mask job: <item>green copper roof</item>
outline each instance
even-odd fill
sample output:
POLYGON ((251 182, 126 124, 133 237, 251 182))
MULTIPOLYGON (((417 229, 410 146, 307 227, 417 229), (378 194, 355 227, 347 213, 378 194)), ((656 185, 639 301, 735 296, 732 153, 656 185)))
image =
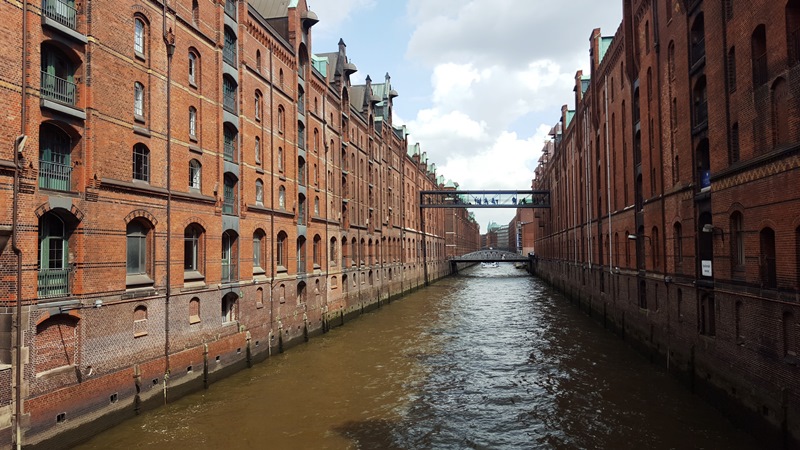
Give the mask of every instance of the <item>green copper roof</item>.
POLYGON ((575 115, 575 111, 573 110, 568 110, 566 115, 566 119, 565 128, 568 128, 575 115))
POLYGON ((600 40, 600 61, 601 63, 604 57, 611 45, 613 41, 613 37, 601 37, 600 40))
POLYGON ((327 73, 327 69, 329 62, 328 58, 315 55, 311 55, 312 62, 312 66, 321 73, 326 79, 328 75, 327 73))

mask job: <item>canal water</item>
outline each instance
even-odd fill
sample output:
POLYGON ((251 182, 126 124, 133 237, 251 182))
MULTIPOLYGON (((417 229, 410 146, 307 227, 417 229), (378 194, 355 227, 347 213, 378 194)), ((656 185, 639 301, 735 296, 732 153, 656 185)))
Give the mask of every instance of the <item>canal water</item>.
POLYGON ((394 302, 298 347, 212 385, 209 389, 139 416, 99 435, 79 449, 163 449, 185 447, 217 449, 756 449, 759 444, 750 436, 735 429, 719 412, 693 395, 543 283, 506 263, 497 268, 475 267, 394 302))

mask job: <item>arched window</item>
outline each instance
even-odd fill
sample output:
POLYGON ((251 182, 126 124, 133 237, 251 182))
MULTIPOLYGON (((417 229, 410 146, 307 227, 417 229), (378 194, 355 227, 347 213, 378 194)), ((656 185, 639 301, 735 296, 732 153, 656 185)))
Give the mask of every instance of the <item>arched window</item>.
POLYGON ((194 51, 190 51, 188 55, 188 81, 191 86, 196 87, 199 81, 199 58, 194 51))
POLYGON ((306 186, 306 166, 305 159, 301 157, 298 157, 297 172, 297 181, 300 186, 306 186))
POLYGON ((673 241, 674 249, 674 265, 676 273, 680 273, 682 269, 683 250, 682 233, 682 226, 680 222, 675 222, 673 227, 674 243, 673 241))
POLYGON ((31 346, 35 349, 35 357, 30 358, 35 366, 36 373, 42 373, 59 367, 70 366, 74 364, 79 342, 78 335, 78 318, 65 314, 56 314, 36 325, 35 345, 31 346))
POLYGON ((279 146, 277 153, 277 163, 279 173, 284 171, 284 160, 283 149, 279 146))
POLYGON ((306 225, 306 197, 301 194, 298 196, 297 215, 297 221, 298 225, 306 225))
POLYGON ((297 273, 306 273, 307 269, 306 264, 306 237, 302 236, 298 236, 296 244, 297 258, 297 273))
POLYGON ((711 184, 710 179, 710 160, 709 143, 707 138, 704 138, 698 145, 696 152, 697 171, 696 176, 696 182, 700 189, 703 190, 709 188, 711 184))
MULTIPOLYGON (((336 237, 332 237, 330 240, 329 257, 331 265, 336 265, 337 255, 337 250, 338 246, 336 237)), ((800 247, 800 236, 798 236, 798 247, 800 247)), ((800 226, 798 229, 798 233, 800 233, 800 226)), ((800 252, 798 252, 798 256, 800 259, 800 252)))
POLYGON ((770 288, 777 288, 777 268, 775 247, 776 249, 775 233, 772 228, 766 227, 760 231, 760 256, 759 260, 760 266, 760 278, 763 287, 770 288))
POLYGON ((147 32, 146 25, 143 19, 136 17, 134 20, 134 49, 136 56, 143 58, 145 57, 146 43, 146 36, 147 32))
POLYGON ((153 282, 151 258, 147 251, 152 247, 151 243, 153 234, 150 224, 141 219, 137 219, 128 223, 126 230, 126 271, 127 279, 126 283, 129 287, 133 285, 152 285, 153 282))
POLYGON ((190 324, 198 323, 201 321, 200 316, 201 318, 200 299, 197 297, 193 297, 189 302, 189 320, 190 324))
POLYGON ((256 68, 259 73, 263 72, 262 71, 262 59, 260 50, 256 50, 256 68))
POLYGON ((301 149, 305 150, 306 148, 305 127, 302 122, 298 121, 297 128, 297 144, 299 149, 301 149))
POLYGON ((149 173, 150 163, 149 158, 150 154, 149 149, 143 144, 136 144, 133 149, 133 158, 132 165, 133 179, 136 180, 148 182, 150 181, 150 171, 149 173))
POLYGON ((230 292, 223 297, 221 303, 221 314, 223 323, 235 322, 238 318, 238 295, 232 292, 230 292))
POLYGON ((659 249, 660 245, 658 227, 653 227, 651 232, 652 250, 652 266, 654 271, 658 271, 660 268, 660 256, 659 249))
POLYGON ((319 217, 320 215, 320 201, 318 196, 316 196, 314 202, 314 215, 315 217, 319 217))
POLYGON ((70 295, 70 277, 68 260, 69 250, 69 244, 65 222, 52 211, 39 218, 39 262, 38 285, 38 297, 43 298, 65 296, 70 295))
POLYGON ((189 163, 189 188, 199 190, 201 189, 201 177, 202 169, 201 164, 197 159, 192 159, 189 163))
POLYGON ((232 124, 225 122, 223 126, 223 134, 224 140, 223 144, 224 156, 224 160, 232 162, 236 162, 237 156, 238 133, 236 129, 232 124))
POLYGON ((186 227, 184 231, 184 274, 185 279, 191 279, 202 278, 203 266, 203 258, 204 254, 203 241, 204 232, 202 227, 195 223, 186 227))
POLYGON ((731 47, 728 53, 727 58, 727 72, 728 92, 731 93, 736 91, 737 87, 736 58, 736 54, 735 47, 731 47))
POLYGON ((280 186, 278 192, 278 205, 280 210, 285 210, 286 208, 286 191, 284 186, 280 186))
POLYGON ((283 106, 278 105, 277 121, 277 125, 279 134, 283 134, 285 131, 285 114, 283 106))
POLYGON ((706 52, 705 45, 704 18, 703 13, 697 14, 697 16, 692 26, 691 33, 691 65, 693 66, 701 61, 705 56, 706 52))
POLYGON ((263 198, 264 192, 263 181, 259 179, 257 179, 255 185, 255 201, 257 205, 262 206, 263 206, 263 198))
POLYGON ((237 106, 237 90, 238 86, 235 80, 229 75, 225 74, 223 77, 223 106, 225 110, 233 114, 237 114, 238 111, 237 106))
POLYGON ((192 0, 192 15, 193 25, 198 26, 200 21, 198 0, 192 0))
POLYGON ((224 180, 223 202, 222 211, 223 214, 235 215, 237 212, 237 178, 231 173, 224 173, 224 180))
POLYGON ((729 159, 731 164, 738 162, 740 159, 740 137, 739 126, 738 121, 732 125, 731 129, 730 138, 730 157, 729 159))
POLYGON ((72 61, 65 53, 55 46, 44 43, 41 46, 41 96, 46 99, 72 106, 76 105, 78 98, 78 84, 76 84, 76 66, 72 61))
POLYGON ((671 85, 675 79, 675 48, 674 41, 670 41, 668 48, 668 78, 671 85))
POLYGON ((138 81, 134 83, 134 117, 139 120, 144 122, 145 100, 145 92, 143 84, 138 81))
POLYGON ((224 29, 223 61, 232 66, 236 68, 237 62, 237 47, 237 39, 235 34, 227 25, 224 29))
POLYGON ((730 251, 731 267, 733 272, 739 271, 743 271, 745 267, 744 227, 743 222, 743 217, 741 213, 737 211, 730 216, 730 251))
POLYGON ((39 188, 66 191, 71 190, 71 173, 72 169, 71 156, 72 143, 70 137, 58 127, 44 122, 39 128, 39 188))
POLYGON ((189 135, 190 139, 195 140, 197 139, 197 135, 196 131, 197 127, 197 109, 190 105, 189 110, 189 135))
POLYGON ((774 142, 776 148, 783 146, 791 142, 789 130, 789 97, 786 80, 782 77, 778 77, 772 85, 772 111, 774 142))
POLYGON ((708 119, 707 88, 705 76, 701 76, 695 84, 693 92, 693 126, 697 127, 707 123, 708 119))
POLYGON ((767 50, 766 29, 765 25, 761 24, 754 31, 751 37, 751 56, 753 76, 753 87, 756 88, 764 84, 768 81, 768 69, 767 50))
POLYGON ((221 281, 224 283, 231 283, 238 280, 238 272, 237 268, 238 256, 238 236, 236 232, 232 230, 228 230, 223 233, 222 238, 221 269, 221 281))
POLYGON ((286 246, 287 242, 287 235, 284 231, 280 231, 277 236, 276 243, 276 247, 275 260, 277 265, 281 269, 285 271, 287 264, 287 256, 286 254, 287 250, 286 246))
POLYGON ((312 262, 315 269, 319 269, 321 262, 321 238, 319 235, 315 235, 313 239, 313 243, 312 256, 313 260, 312 262))
POLYGON ((790 66, 797 64, 800 60, 800 0, 788 0, 785 11, 786 15, 787 48, 788 52, 788 61, 790 66))
POLYGON ((137 305, 134 309, 133 315, 134 337, 139 337, 147 335, 147 307, 143 305, 137 305))
POLYGON ((265 267, 266 269, 264 246, 266 234, 262 229, 256 229, 253 235, 253 275, 261 275, 265 273, 265 267))
POLYGON ((257 135, 254 140, 254 151, 255 163, 258 165, 262 164, 261 163, 261 144, 260 139, 257 135))

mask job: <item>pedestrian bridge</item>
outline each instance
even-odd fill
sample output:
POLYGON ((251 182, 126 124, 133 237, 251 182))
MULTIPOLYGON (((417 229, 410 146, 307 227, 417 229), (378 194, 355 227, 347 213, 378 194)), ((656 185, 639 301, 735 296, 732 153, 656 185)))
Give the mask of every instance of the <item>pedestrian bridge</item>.
POLYGON ((496 250, 478 250, 480 251, 473 252, 460 256, 451 258, 451 262, 527 262, 529 257, 508 251, 496 250))

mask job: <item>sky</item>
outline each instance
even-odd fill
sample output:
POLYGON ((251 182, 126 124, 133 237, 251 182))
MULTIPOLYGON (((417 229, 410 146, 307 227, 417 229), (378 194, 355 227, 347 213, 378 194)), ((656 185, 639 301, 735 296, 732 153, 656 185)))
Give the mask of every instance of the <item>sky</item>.
MULTIPOLYGON (((578 69, 589 75, 589 38, 594 28, 600 28, 604 36, 614 36, 622 17, 622 0, 574 0, 566 3, 549 0, 306 0, 321 21, 312 30, 312 51, 317 54, 336 50, 340 37, 346 42, 348 58, 360 69, 351 78, 351 84, 362 84, 368 74, 374 82, 382 82, 388 72, 393 87, 400 95, 394 99, 394 124, 408 126, 410 144, 418 143, 437 167, 437 174, 458 183, 461 190, 503 189, 514 190, 530 189, 534 171, 549 130, 559 121, 562 104, 574 108, 574 79, 578 69)), ((514 209, 474 209, 482 234, 491 220, 505 226, 514 216, 514 209)))

